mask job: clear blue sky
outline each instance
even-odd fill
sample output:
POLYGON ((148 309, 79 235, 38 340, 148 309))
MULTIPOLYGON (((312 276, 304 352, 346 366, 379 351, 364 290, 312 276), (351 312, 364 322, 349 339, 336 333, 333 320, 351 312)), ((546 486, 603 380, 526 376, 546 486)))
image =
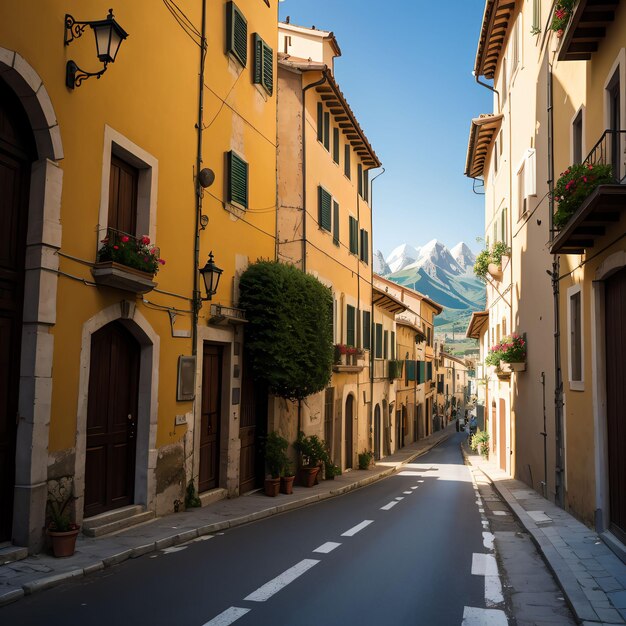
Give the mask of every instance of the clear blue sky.
POLYGON ((402 243, 422 245, 435 237, 450 247, 463 240, 475 251, 481 248, 475 239, 484 234, 484 197, 473 194, 471 180, 463 177, 470 119, 492 111, 491 93, 475 82, 472 72, 485 2, 481 0, 456 0, 451 5, 429 0, 406 0, 391 2, 368 0, 284 0, 279 6, 281 21, 289 15, 293 24, 334 31, 343 55, 335 61, 335 76, 386 171, 374 184, 374 249, 380 249, 386 257, 394 247, 402 243))

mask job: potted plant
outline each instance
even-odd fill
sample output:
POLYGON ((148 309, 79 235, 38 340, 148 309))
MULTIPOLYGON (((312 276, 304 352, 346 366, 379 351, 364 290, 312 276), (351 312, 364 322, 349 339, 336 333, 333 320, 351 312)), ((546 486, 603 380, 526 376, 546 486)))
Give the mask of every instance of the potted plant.
POLYGON ((476 434, 473 435, 470 441, 470 446, 473 451, 477 452, 482 455, 486 459, 488 459, 489 451, 489 433, 486 431, 477 430, 476 434))
POLYGON ((280 477, 282 472, 288 461, 286 454, 286 450, 288 446, 288 441, 275 431, 268 434, 265 440, 265 461, 268 472, 265 481, 265 494, 274 498, 279 493, 280 485, 280 477))
POLYGON ((73 512, 71 506, 76 499, 73 493, 73 483, 70 478, 64 478, 57 482, 53 489, 49 490, 47 506, 48 519, 47 528, 47 534, 51 539, 53 553, 55 557, 68 557, 74 555, 77 536, 81 527, 73 521, 72 516, 73 512))
POLYGON ((374 456, 371 451, 364 450, 363 452, 358 455, 358 465, 360 470, 366 470, 370 467, 372 460, 374 456))
POLYGON ((281 474, 280 481, 280 493, 284 494, 289 495, 293 493, 293 485, 295 478, 295 474, 293 470, 293 466, 291 462, 287 461, 285 465, 281 474))
POLYGON ((499 372, 507 374, 513 371, 525 371, 526 353, 526 340, 516 332, 511 335, 503 337, 499 344, 491 347, 488 355, 486 358, 486 364, 497 368, 499 372))
POLYGON ((160 256, 160 250, 152 245, 148 236, 135 237, 109 228, 106 236, 101 242, 102 246, 98 249, 95 266, 91 269, 96 283, 139 293, 145 293, 153 289, 157 285, 151 280, 165 262, 160 256))
POLYGON ((301 460, 301 464, 299 472, 299 479, 301 484, 307 487, 311 487, 317 483, 317 476, 320 469, 320 462, 327 459, 327 452, 323 441, 316 435, 305 436, 301 430, 298 435, 298 439, 294 443, 294 448, 300 456, 301 460))
POLYGON ((325 462, 325 480, 334 480, 335 476, 341 475, 341 471, 340 467, 331 462, 325 462))
POLYGON ((555 32, 557 37, 561 38, 567 26, 577 0, 560 0, 555 4, 553 17, 550 25, 550 29, 555 32))
POLYGON ((588 196, 601 184, 610 184, 614 182, 611 165, 597 163, 593 164, 573 164, 562 173, 556 183, 553 194, 553 198, 557 205, 557 209, 554 215, 554 226, 558 229, 562 229, 588 196))
POLYGON ((474 266, 473 270, 476 276, 484 281, 488 272, 488 268, 490 261, 490 251, 486 248, 476 255, 476 257, 474 266))

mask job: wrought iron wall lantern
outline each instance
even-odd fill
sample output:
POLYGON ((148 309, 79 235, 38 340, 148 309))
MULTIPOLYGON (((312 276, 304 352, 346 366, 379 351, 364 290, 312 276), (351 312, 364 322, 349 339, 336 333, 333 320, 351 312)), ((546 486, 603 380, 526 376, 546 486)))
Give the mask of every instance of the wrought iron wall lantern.
POLYGON ((203 268, 199 269, 199 271, 202 276, 205 285, 205 289, 207 294, 207 298, 201 298, 202 301, 210 301, 217 290, 220 278, 223 270, 214 263, 214 259, 212 251, 211 251, 207 262, 203 268))
POLYGON ((83 81, 94 76, 99 79, 106 70, 109 63, 114 62, 120 46, 122 42, 128 35, 114 18, 111 8, 106 18, 102 20, 90 21, 77 21, 69 14, 65 14, 65 26, 64 45, 68 45, 75 39, 81 37, 87 26, 92 28, 95 36, 98 59, 105 65, 99 72, 87 72, 83 70, 73 61, 69 60, 66 65, 66 86, 70 89, 80 86, 83 81))

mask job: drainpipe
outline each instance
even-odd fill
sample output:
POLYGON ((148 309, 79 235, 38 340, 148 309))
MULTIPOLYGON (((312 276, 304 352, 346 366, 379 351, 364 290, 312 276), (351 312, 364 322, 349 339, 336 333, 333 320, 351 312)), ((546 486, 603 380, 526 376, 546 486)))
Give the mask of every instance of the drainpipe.
MULTIPOLYGON (((372 417, 372 430, 374 430, 374 399, 373 395, 374 385, 374 360, 375 352, 374 339, 375 335, 374 330, 375 326, 374 321, 373 283, 373 254, 372 256, 370 270, 370 283, 372 287, 370 322, 370 409, 372 417)), ((384 166, 381 172, 372 178, 370 182, 370 208, 372 216, 372 244, 374 239, 373 216, 374 181, 386 172, 384 166)), ((374 449, 377 447, 374 443, 374 449)))
POLYGON ((306 274, 306 253, 307 231, 306 226, 307 222, 306 209, 307 187, 306 148, 306 92, 311 88, 319 86, 328 81, 328 70, 323 70, 323 75, 321 79, 304 87, 302 101, 302 133, 303 155, 302 159, 303 163, 302 167, 303 175, 302 209, 303 215, 302 257, 302 269, 306 274))
MULTIPOLYGON (((555 466, 555 504, 564 507, 564 475, 563 424, 563 389, 561 363, 560 342, 560 285, 559 281, 560 261, 559 257, 556 253, 553 257, 552 271, 546 270, 551 278, 553 293, 554 321, 554 362, 555 384, 554 398, 555 404, 555 445, 556 449, 555 466)), ((547 87, 548 119, 548 174, 549 196, 549 217, 550 239, 552 241, 554 232, 553 227, 554 203, 553 193, 554 189, 554 145, 553 122, 553 89, 552 66, 548 64, 547 87)))
POLYGON ((198 116, 196 125, 197 137, 196 171, 195 190, 196 200, 195 233, 193 277, 193 301, 192 306, 193 312, 192 335, 192 355, 197 356, 197 343, 199 311, 202 305, 201 294, 199 288, 199 274, 200 236, 200 220, 202 212, 202 189, 198 177, 202 167, 202 149, 203 115, 205 58, 207 49, 206 32, 206 0, 202 0, 202 6, 199 84, 198 107, 198 116))
POLYGON ((487 83, 482 82, 479 77, 479 76, 476 75, 475 71, 472 71, 472 75, 474 76, 476 83, 486 88, 496 94, 497 98, 497 111, 500 112, 500 95, 498 91, 492 86, 487 83))

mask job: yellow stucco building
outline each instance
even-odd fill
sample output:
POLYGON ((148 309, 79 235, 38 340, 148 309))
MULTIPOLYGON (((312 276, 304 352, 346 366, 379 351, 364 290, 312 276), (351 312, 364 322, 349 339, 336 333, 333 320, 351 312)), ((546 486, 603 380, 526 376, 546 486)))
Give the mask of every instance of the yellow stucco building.
POLYGON ((95 534, 106 531, 111 510, 131 523, 174 510, 192 478, 205 499, 235 494, 255 481, 254 469, 239 456, 255 457, 243 442, 255 426, 253 412, 244 413, 253 401, 242 379, 242 315, 238 308, 238 277, 250 261, 275 257, 276 77, 277 2, 234 2, 124 3, 115 8, 113 41, 121 44, 117 53, 97 55, 90 20, 109 28, 114 18, 101 2, 69 0, 62 6, 48 0, 35 3, 6 3, 0 28, 0 91, 2 196, 11 200, 2 206, 3 217, 16 228, 3 230, 4 244, 12 253, 0 263, 9 296, 2 303, 2 412, 0 451, 3 502, 0 538, 37 551, 42 543, 48 491, 73 483, 76 521, 95 534), (199 272, 211 251, 223 273, 217 291, 208 303, 199 272), (129 262, 151 270, 140 274, 128 269, 129 262), (101 76, 82 76, 107 69, 101 76))
MULTIPOLYGON (((280 23, 278 34, 279 59, 278 64, 278 258, 313 275, 333 291, 333 340, 336 346, 337 357, 329 387, 325 391, 308 398, 303 406, 301 428, 307 434, 316 434, 328 443, 334 463, 344 469, 355 467, 358 453, 372 448, 370 435, 372 391, 370 376, 373 319, 372 298, 372 229, 369 170, 380 166, 380 162, 340 89, 334 74, 334 58, 340 55, 340 49, 332 32, 280 23)), ((275 400, 269 422, 291 441, 296 439, 297 422, 294 405, 282 400, 275 400)))

